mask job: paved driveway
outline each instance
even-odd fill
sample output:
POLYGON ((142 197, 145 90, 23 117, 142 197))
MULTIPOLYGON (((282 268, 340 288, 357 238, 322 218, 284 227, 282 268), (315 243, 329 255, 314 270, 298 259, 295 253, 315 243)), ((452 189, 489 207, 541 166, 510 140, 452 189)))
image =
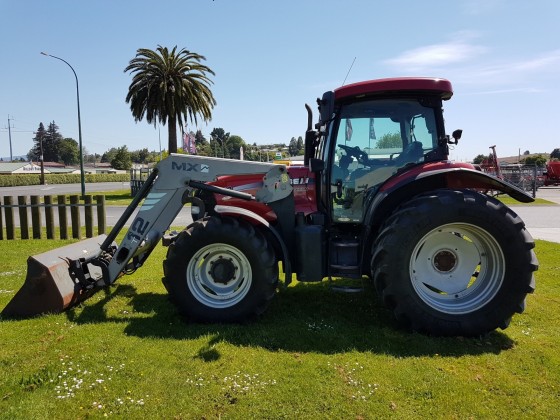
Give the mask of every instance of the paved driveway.
POLYGON ((537 190, 537 197, 556 203, 552 205, 512 205, 511 208, 522 218, 526 225, 527 229, 535 239, 539 239, 556 242, 560 242, 560 187, 544 187, 537 190))

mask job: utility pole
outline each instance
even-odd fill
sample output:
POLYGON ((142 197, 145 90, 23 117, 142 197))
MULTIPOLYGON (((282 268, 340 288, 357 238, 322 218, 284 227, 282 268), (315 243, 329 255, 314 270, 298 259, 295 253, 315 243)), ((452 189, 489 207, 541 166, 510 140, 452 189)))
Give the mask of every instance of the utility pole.
POLYGON ((12 144, 11 137, 11 120, 9 114, 8 117, 8 129, 9 135, 10 153, 10 162, 14 161, 13 160, 12 144))

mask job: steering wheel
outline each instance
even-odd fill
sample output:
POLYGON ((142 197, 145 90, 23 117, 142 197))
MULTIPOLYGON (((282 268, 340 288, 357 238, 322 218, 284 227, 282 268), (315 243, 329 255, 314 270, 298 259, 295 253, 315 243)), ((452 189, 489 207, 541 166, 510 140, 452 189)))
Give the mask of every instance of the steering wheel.
POLYGON ((357 161, 362 164, 367 166, 371 166, 369 160, 367 153, 363 151, 357 146, 351 147, 346 145, 340 144, 338 144, 338 148, 339 147, 345 151, 348 155, 356 157, 357 161))

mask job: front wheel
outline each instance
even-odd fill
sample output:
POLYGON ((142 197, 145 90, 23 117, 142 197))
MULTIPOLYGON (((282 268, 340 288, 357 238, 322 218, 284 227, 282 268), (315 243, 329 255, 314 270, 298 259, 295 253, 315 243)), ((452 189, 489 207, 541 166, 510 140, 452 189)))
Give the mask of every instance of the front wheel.
POLYGON ((538 268, 533 241, 520 218, 511 210, 495 199, 472 191, 440 190, 431 194, 419 196, 402 205, 386 222, 373 249, 372 272, 376 288, 383 300, 393 311, 399 321, 414 330, 434 335, 480 336, 497 328, 507 328, 513 314, 524 311, 526 295, 534 290, 533 272, 538 268))
POLYGON ((214 216, 196 222, 179 234, 174 244, 170 246, 164 265, 164 284, 180 311, 189 318, 201 322, 240 322, 248 320, 264 312, 275 293, 278 281, 278 268, 274 253, 262 233, 246 222, 229 217, 218 217, 214 216))

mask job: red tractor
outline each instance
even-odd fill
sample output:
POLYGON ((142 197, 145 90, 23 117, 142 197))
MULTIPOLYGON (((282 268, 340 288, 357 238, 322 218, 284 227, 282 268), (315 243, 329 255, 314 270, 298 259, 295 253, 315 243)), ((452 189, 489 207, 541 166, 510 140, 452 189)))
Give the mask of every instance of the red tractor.
POLYGON ((526 295, 534 290, 533 272, 538 269, 533 240, 519 217, 511 209, 482 191, 502 191, 524 203, 534 200, 518 188, 474 169, 473 165, 448 161, 448 144, 457 144, 462 132, 456 129, 451 138, 445 134, 442 103, 452 97, 452 86, 448 80, 433 78, 393 78, 356 83, 327 92, 318 101, 320 119, 313 129, 311 109, 308 105, 308 126, 305 138, 305 165, 280 165, 174 154, 160 162, 110 234, 30 258, 27 281, 3 312, 4 316, 24 316, 67 309, 124 275, 140 267, 161 238, 169 248, 164 264, 164 284, 181 313, 192 319, 204 322, 240 322, 262 314, 278 288, 280 261, 288 284, 295 273, 299 282, 318 282, 331 277, 369 277, 382 300, 401 324, 412 330, 433 335, 479 336, 495 329, 507 327, 513 314, 524 311, 526 295), (178 234, 164 234, 185 202, 191 205, 194 222, 178 234), (113 243, 118 233, 143 198, 143 203, 121 245, 113 243))

